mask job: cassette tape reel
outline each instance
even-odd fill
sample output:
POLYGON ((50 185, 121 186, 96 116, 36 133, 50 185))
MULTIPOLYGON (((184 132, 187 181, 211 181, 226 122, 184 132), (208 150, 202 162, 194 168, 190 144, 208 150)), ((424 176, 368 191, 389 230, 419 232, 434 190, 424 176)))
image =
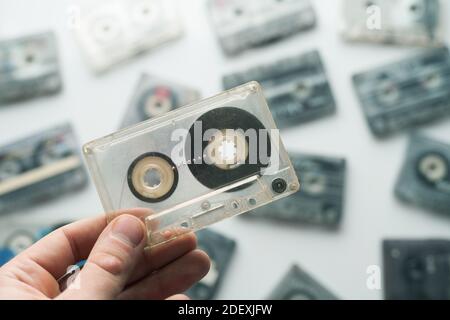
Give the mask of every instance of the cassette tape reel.
POLYGON ((450 146, 415 133, 411 138, 407 152, 406 159, 396 184, 395 189, 395 193, 398 198, 404 201, 432 211, 446 214, 450 214, 450 146))
POLYGON ((16 102, 29 99, 36 97, 58 93, 62 89, 62 84, 55 37, 53 33, 48 32, 0 42, 0 105, 16 102))
POLYGON ((282 222, 308 224, 334 228, 338 226, 342 218, 344 204, 346 163, 345 159, 290 153, 292 163, 300 179, 302 186, 302 190, 287 198, 257 209, 253 211, 254 214, 244 216, 244 217, 265 218, 282 222))
POLYGON ((265 96, 268 100, 270 108, 276 123, 279 128, 284 128, 320 118, 334 113, 336 109, 336 104, 320 55, 318 51, 313 51, 293 57, 287 58, 265 65, 253 68, 243 72, 231 74, 223 77, 223 85, 225 89, 229 89, 238 85, 254 80, 260 82, 264 89, 265 96))
POLYGON ((183 108, 172 111, 164 115, 84 145, 84 153, 106 212, 113 212, 121 208, 138 207, 148 207, 154 213, 145 218, 149 233, 149 246, 154 246, 186 232, 199 230, 216 222, 248 211, 296 192, 299 188, 298 179, 283 146, 259 84, 252 82, 183 108))
POLYGON ((337 297, 325 288, 298 266, 294 265, 283 278, 273 291, 268 298, 268 300, 337 300, 337 297))
POLYGON ((450 296, 450 240, 384 240, 383 245, 384 287, 385 298, 389 300, 448 300, 450 296))
POLYGON ((0 213, 8 212, 34 204, 41 201, 57 197, 65 193, 74 191, 86 185, 87 181, 87 176, 83 166, 82 160, 77 150, 78 149, 76 139, 70 125, 66 124, 45 131, 0 148, 0 213))
POLYGON ((443 43, 443 23, 441 15, 443 9, 439 0, 375 0, 371 1, 361 0, 345 0, 343 7, 343 27, 342 34, 344 38, 349 41, 360 41, 391 44, 426 46, 441 46, 443 43))
POLYGON ((192 299, 197 300, 207 300, 215 298, 222 282, 236 247, 236 243, 235 241, 216 232, 205 228, 197 233, 198 245, 199 248, 207 253, 211 261, 211 265, 209 273, 201 280, 185 293, 192 299))
POLYGON ((316 16, 309 0, 288 0, 284 1, 270 0, 209 0, 208 7, 213 24, 223 50, 228 55, 235 55, 253 47, 261 46, 277 40, 282 39, 299 32, 313 28, 316 23, 316 16))
POLYGON ((439 119, 450 114, 450 56, 447 47, 437 49, 429 49, 413 57, 366 72, 354 75, 353 80, 354 86, 371 130, 377 137, 384 137, 399 131, 439 119))
POLYGON ((143 74, 140 79, 134 95, 131 104, 126 113, 120 128, 124 128, 137 123, 162 115, 175 109, 194 102, 200 99, 200 94, 197 90, 161 79, 145 74, 143 74))
POLYGON ((101 72, 106 71, 116 65, 135 56, 181 36, 182 31, 175 4, 173 0, 102 0, 98 1, 82 0, 81 5, 79 24, 74 30, 78 42, 89 64, 95 72, 101 72))

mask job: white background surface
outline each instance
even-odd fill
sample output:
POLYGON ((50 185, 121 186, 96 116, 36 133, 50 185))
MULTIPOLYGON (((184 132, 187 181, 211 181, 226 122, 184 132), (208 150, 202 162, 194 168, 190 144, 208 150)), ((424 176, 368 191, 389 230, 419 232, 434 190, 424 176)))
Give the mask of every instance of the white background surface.
MULTIPOLYGON (((350 78, 352 73, 393 61, 414 52, 414 50, 372 45, 351 45, 343 43, 338 36, 339 1, 320 0, 312 1, 318 13, 318 27, 313 31, 296 36, 268 48, 256 50, 233 59, 227 59, 222 55, 208 20, 204 0, 179 1, 186 32, 184 38, 124 65, 103 76, 97 77, 92 74, 83 61, 67 24, 67 10, 72 2, 67 0, 0 0, 0 39, 51 29, 56 32, 59 42, 65 88, 61 95, 0 108, 0 145, 67 120, 73 123, 82 143, 115 131, 122 117, 141 72, 147 72, 196 87, 207 97, 221 90, 220 79, 224 73, 233 71, 316 48, 320 50, 329 75, 338 105, 337 115, 282 132, 285 144, 291 150, 346 157, 348 161, 348 180, 344 218, 340 231, 332 232, 312 228, 276 225, 237 218, 221 223, 214 228, 238 240, 237 251, 218 297, 234 299, 258 299, 266 296, 293 263, 298 263, 341 298, 377 299, 382 297, 382 291, 366 288, 366 269, 369 265, 381 264, 381 239, 388 237, 427 238, 432 237, 448 237, 450 233, 450 219, 400 204, 393 196, 393 185, 402 162, 407 141, 407 135, 400 135, 385 141, 377 141, 369 132, 352 88, 350 78)), ((3 225, 12 219, 31 223, 74 219, 102 213, 102 208, 94 187, 91 183, 86 190, 37 207, 0 218, 3 225)), ((444 120, 438 124, 426 127, 422 130, 433 137, 450 142, 450 120, 444 120)))

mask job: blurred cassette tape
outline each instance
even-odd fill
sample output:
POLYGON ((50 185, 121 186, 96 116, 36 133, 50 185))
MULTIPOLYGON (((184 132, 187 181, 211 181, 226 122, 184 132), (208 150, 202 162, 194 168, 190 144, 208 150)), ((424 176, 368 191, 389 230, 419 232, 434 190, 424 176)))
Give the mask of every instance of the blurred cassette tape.
MULTIPOLYGON (((176 110, 84 145, 84 154, 106 212, 113 212, 121 208, 138 207, 149 207, 153 213, 145 218, 149 235, 149 247, 165 242, 183 233, 199 230, 219 221, 248 211, 294 193, 299 189, 299 182, 283 145, 259 84, 252 82, 212 97, 176 110)), ((109 214, 110 220, 115 214, 109 214)))
POLYGON ((80 5, 80 11, 79 20, 74 30, 78 42, 90 66, 97 72, 103 72, 120 63, 133 57, 157 47, 162 44, 180 37, 183 32, 176 8, 176 3, 172 0, 81 0, 80 5))
POLYGON ((326 116, 334 113, 336 109, 336 104, 320 55, 318 51, 312 51, 298 56, 283 59, 275 62, 250 69, 244 72, 232 74, 223 77, 223 85, 225 89, 229 89, 238 85, 254 80, 260 82, 264 89, 264 93, 267 99, 275 121, 279 128, 285 128, 326 116))
POLYGON ((36 134, 6 146, 0 147, 0 213, 8 212, 70 192, 77 190, 86 185, 87 177, 79 152, 75 136, 70 125, 66 124, 36 134))
POLYGON ((343 27, 342 34, 344 38, 349 41, 359 41, 392 44, 424 46, 441 46, 443 43, 443 23, 441 15, 443 9, 439 0, 345 0, 343 6, 343 27))
POLYGON ((384 285, 385 298, 389 300, 450 300, 450 240, 436 240, 384 240, 383 245, 384 285))
POLYGON ((48 32, 4 41, 0 41, 0 105, 21 101, 36 97, 58 93, 62 87, 62 81, 61 77, 55 36, 52 32, 48 32))
POLYGON ((175 109, 192 103, 200 99, 200 94, 197 90, 184 86, 161 79, 145 74, 143 74, 140 79, 135 93, 130 106, 127 111, 120 128, 124 128, 155 117, 162 115, 175 109))
POLYGON ((208 6, 212 21, 223 50, 228 55, 235 55, 253 47, 265 45, 292 35, 305 30, 312 29, 316 24, 316 15, 312 6, 309 0, 287 0, 283 1, 273 0, 209 0, 208 6))
POLYGON ((439 48, 435 49, 429 49, 413 57, 366 72, 354 75, 353 83, 371 130, 377 137, 384 137, 399 131, 439 119, 450 114, 450 56, 447 48, 439 48))
POLYGON ((199 248, 207 253, 211 261, 211 265, 209 273, 200 281, 187 291, 187 295, 192 299, 197 300, 207 300, 212 299, 216 296, 227 270, 231 259, 235 251, 236 245, 235 241, 216 232, 205 228, 197 233, 198 245, 199 248))
POLYGON ((398 198, 404 201, 432 211, 446 214, 450 214, 450 145, 439 142, 418 134, 414 134, 411 138, 407 152, 406 159, 395 187, 395 193, 398 198))
POLYGON ((286 275, 283 278, 273 291, 268 298, 268 300, 337 300, 338 298, 314 279, 303 270, 296 265, 293 265, 286 275))
POLYGON ((245 215, 245 217, 266 218, 277 221, 292 223, 302 223, 322 226, 334 228, 338 226, 341 220, 343 213, 345 187, 346 165, 345 159, 290 153, 292 163, 300 179, 302 187, 300 191, 290 197, 259 208, 253 211, 254 214, 245 215))

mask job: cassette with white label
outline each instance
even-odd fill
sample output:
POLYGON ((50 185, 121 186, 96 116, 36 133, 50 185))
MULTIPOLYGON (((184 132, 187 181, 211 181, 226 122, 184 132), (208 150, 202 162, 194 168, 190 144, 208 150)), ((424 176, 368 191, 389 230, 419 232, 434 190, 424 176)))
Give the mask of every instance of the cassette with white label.
POLYGON ((370 1, 362 0, 344 0, 343 5, 343 23, 342 34, 345 39, 349 41, 356 41, 417 46, 441 46, 443 43, 443 18, 442 13, 444 8, 439 0, 374 0, 370 1))
MULTIPOLYGON (((84 146, 84 154, 105 210, 110 213, 123 208, 145 207, 154 212, 145 217, 149 236, 149 246, 157 245, 184 233, 196 231, 222 220, 251 210, 294 193, 299 190, 299 183, 294 169, 285 150, 259 83, 252 82, 188 106, 184 107, 89 143, 84 146)), ((111 219, 115 214, 108 214, 111 219)))
POLYGON ((78 144, 70 125, 66 124, 36 134, 6 146, 0 147, 0 213, 12 211, 77 190, 86 185, 87 177, 81 157, 78 151, 78 144))
POLYGON ((300 32, 311 29, 316 26, 316 14, 309 0, 287 0, 283 1, 271 0, 209 0, 208 7, 213 25, 223 50, 228 55, 235 55, 253 47, 262 46, 287 37, 300 32))
POLYGON ((450 115, 450 54, 447 48, 427 49, 412 57, 365 72, 353 75, 353 83, 371 130, 376 137, 384 137, 400 131, 436 120, 450 115))
POLYGON ((215 298, 222 282, 236 248, 236 241, 216 232, 205 228, 197 233, 198 244, 198 248, 206 252, 210 258, 211 266, 207 275, 185 293, 192 299, 197 300, 207 300, 215 298))
POLYGON ((179 38, 182 33, 182 29, 175 2, 171 0, 81 0, 80 5, 80 13, 74 28, 74 33, 87 61, 94 71, 103 72, 124 61, 155 48, 166 42, 179 38))
POLYGON ((121 124, 121 129, 155 117, 162 115, 175 109, 192 103, 200 99, 200 93, 195 89, 145 74, 143 74, 140 79, 130 105, 121 124))
POLYGON ((403 167, 397 181, 395 188, 395 194, 399 199, 411 204, 436 212, 450 215, 450 145, 426 137, 415 133, 411 138, 403 167))
POLYGON ((275 121, 279 128, 285 128, 316 119, 335 113, 336 105, 330 84, 328 80, 322 60, 318 51, 314 50, 297 56, 283 59, 264 65, 258 66, 242 72, 231 74, 223 77, 223 85, 225 89, 231 88, 253 80, 261 83, 275 121))
POLYGON ((62 87, 62 83, 55 36, 52 32, 47 32, 4 41, 0 41, 0 105, 21 101, 40 96, 55 94, 61 91, 62 87))

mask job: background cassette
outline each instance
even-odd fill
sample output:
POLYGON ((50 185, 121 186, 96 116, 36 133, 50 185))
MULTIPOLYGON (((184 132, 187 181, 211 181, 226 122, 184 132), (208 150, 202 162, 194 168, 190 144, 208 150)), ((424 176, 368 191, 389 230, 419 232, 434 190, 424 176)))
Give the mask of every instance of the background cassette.
POLYGON ((389 300, 450 300, 450 240, 385 240, 383 244, 384 288, 385 298, 389 300))
POLYGON ((271 300, 337 300, 338 298, 319 283, 304 271, 297 266, 295 264, 283 278, 270 295, 268 299, 271 300))
POLYGON ((62 81, 61 77, 55 35, 51 32, 47 32, 0 42, 0 105, 16 102, 36 97, 58 93, 62 87, 62 81))
POLYGON ((254 210, 253 214, 242 216, 245 217, 256 217, 268 218, 277 221, 292 223, 302 223, 318 225, 329 227, 337 227, 341 220, 343 213, 345 191, 346 169, 346 160, 341 158, 336 158, 290 153, 291 161, 299 177, 301 184, 300 191, 291 196, 263 207, 254 210))
POLYGON ((445 116, 450 115, 450 56, 447 48, 440 48, 436 49, 429 49, 413 57, 366 72, 353 75, 353 83, 371 130, 377 137, 383 137, 408 128, 440 119, 445 116))
POLYGON ((208 229, 205 229, 197 232, 198 243, 198 247, 207 253, 211 260, 211 265, 209 273, 200 281, 187 291, 187 295, 192 299, 201 300, 213 299, 216 295, 219 289, 227 270, 236 247, 236 243, 235 241, 216 232, 208 229))
POLYGON ((65 124, 36 134, 0 148, 0 213, 8 212, 79 189, 87 184, 87 176, 78 149, 78 145, 70 124, 65 124))
POLYGON ((439 0, 374 0, 370 1, 362 0, 345 0, 343 6, 343 29, 342 34, 345 39, 351 41, 361 41, 381 43, 407 45, 430 46, 441 46, 443 43, 443 21, 441 4, 439 0))
POLYGON ((145 74, 143 74, 140 79, 130 105, 126 112, 125 116, 121 125, 122 128, 162 115, 175 109, 192 103, 200 99, 200 94, 197 90, 158 78, 145 74))
POLYGON ((297 125, 305 122, 313 120, 335 113, 336 105, 333 95, 320 54, 317 50, 276 61, 272 63, 255 67, 243 72, 231 74, 223 77, 223 85, 225 90, 253 80, 260 82, 263 87, 265 95, 276 123, 279 128, 284 128, 297 125))
POLYGON ((406 155, 406 159, 395 187, 395 193, 398 198, 406 202, 434 211, 450 215, 450 145, 445 144, 431 139, 415 133, 411 138, 406 155))
POLYGON ((235 55, 250 48, 261 46, 286 37, 299 32, 313 28, 316 23, 316 15, 311 5, 309 0, 287 0, 283 1, 269 0, 209 0, 209 8, 211 19, 223 50, 228 55, 235 55))

